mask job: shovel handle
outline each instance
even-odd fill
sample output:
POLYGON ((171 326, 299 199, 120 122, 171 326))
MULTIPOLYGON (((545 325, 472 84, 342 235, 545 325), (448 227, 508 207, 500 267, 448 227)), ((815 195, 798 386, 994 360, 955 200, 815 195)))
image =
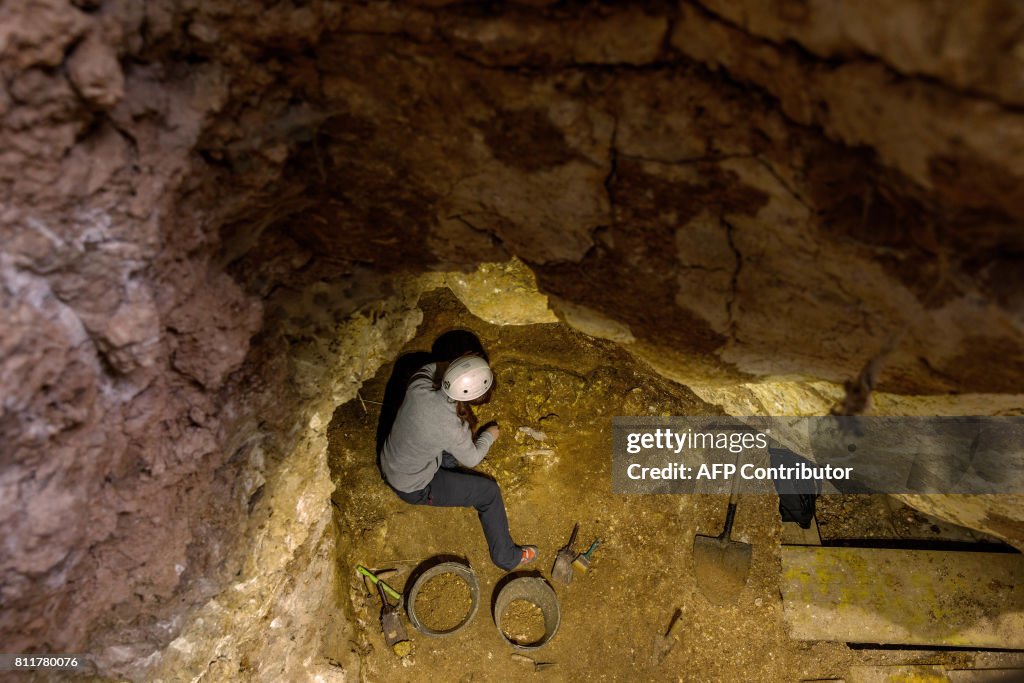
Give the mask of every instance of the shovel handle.
POLYGON ((358 572, 367 578, 373 583, 387 592, 390 596, 399 601, 402 601, 402 595, 367 569, 361 565, 357 565, 356 568, 358 572))
POLYGON ((724 529, 721 536, 718 538, 722 539, 726 539, 730 537, 731 531, 733 526, 737 504, 731 500, 728 506, 724 529))
POLYGON ((590 546, 585 552, 580 554, 588 560, 590 560, 592 554, 600 544, 601 539, 597 538, 599 539, 594 540, 590 546))
POLYGON ((386 613, 391 606, 388 597, 383 585, 382 586, 383 582, 379 581, 376 584, 379 596, 382 602, 382 608, 386 613))

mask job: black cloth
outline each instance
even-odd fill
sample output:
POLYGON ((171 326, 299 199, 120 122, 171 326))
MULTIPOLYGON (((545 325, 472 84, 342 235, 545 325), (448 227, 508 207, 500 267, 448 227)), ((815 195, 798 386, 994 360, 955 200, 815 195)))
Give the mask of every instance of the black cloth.
MULTIPOLYGON (((779 510, 782 521, 797 522, 800 527, 805 529, 809 528, 816 511, 816 499, 821 490, 821 482, 815 482, 815 489, 818 493, 804 493, 798 492, 792 480, 773 480, 779 499, 779 510)), ((770 447, 768 450, 772 467, 786 466, 792 467, 802 463, 812 467, 815 463, 785 448, 770 447)))
POLYGON ((491 559, 500 569, 509 570, 518 565, 521 555, 521 548, 512 542, 506 511, 498 484, 493 480, 475 472, 458 469, 458 463, 452 455, 444 452, 441 465, 428 485, 421 490, 407 493, 391 488, 405 502, 418 505, 431 505, 437 507, 471 507, 476 509, 486 538, 491 559))

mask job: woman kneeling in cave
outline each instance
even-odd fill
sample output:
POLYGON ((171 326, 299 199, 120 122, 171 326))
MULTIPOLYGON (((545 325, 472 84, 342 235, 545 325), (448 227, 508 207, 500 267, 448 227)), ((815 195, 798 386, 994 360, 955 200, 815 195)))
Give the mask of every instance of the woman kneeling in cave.
POLYGON ((494 387, 494 376, 486 360, 476 355, 467 355, 449 363, 431 363, 422 367, 413 375, 392 427, 381 450, 381 468, 386 480, 400 498, 409 503, 447 507, 472 507, 476 509, 485 534, 491 559, 500 569, 509 570, 531 563, 537 556, 537 547, 515 545, 510 535, 506 511, 498 484, 492 479, 477 473, 458 470, 459 465, 471 468, 480 462, 499 435, 498 425, 487 426, 473 439, 477 421, 471 406, 488 403, 494 387))

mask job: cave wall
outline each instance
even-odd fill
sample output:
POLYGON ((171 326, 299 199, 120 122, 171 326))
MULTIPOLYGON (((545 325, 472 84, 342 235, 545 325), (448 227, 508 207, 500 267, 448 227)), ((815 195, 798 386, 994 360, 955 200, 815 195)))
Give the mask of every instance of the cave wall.
MULTIPOLYGON (((217 680, 236 668, 262 677, 258 624, 310 612, 293 653, 334 647, 306 631, 339 579, 329 565, 331 524, 321 446, 329 412, 410 335, 418 291, 441 283, 413 275, 517 257, 532 268, 559 315, 578 327, 622 342, 664 374, 741 404, 731 386, 766 397, 784 382, 836 386, 879 355, 878 387, 891 394, 1016 393, 1024 376, 1021 219, 1024 212, 1021 56, 1024 13, 1016 2, 900 2, 896 10, 855 2, 508 4, 499 9, 444 3, 278 3, 15 0, 0 7, 0 270, 2 415, 0 633, 11 650, 89 651, 107 674, 186 670, 217 680)), ((997 533, 1024 545, 1020 516, 1011 504, 997 533)), ((349 668, 275 653, 293 672, 349 668)))
MULTIPOLYGON (((497 16, 410 8, 353 10, 317 52, 318 89, 278 117, 298 116, 310 108, 322 113, 312 140, 292 145, 285 180, 272 185, 274 196, 300 195, 305 202, 277 227, 307 250, 344 254, 378 268, 455 267, 517 255, 535 269, 546 292, 626 325, 654 357, 723 377, 803 376, 843 381, 883 351, 887 367, 881 385, 898 392, 1015 392, 1023 366, 1018 343, 1021 327, 1021 121, 1013 105, 959 83, 954 55, 974 65, 962 42, 974 34, 921 39, 938 67, 920 74, 889 54, 892 28, 883 22, 856 29, 889 37, 871 53, 858 52, 845 37, 824 38, 821 58, 792 42, 776 42, 692 3, 670 10, 649 6, 603 10, 510 8, 497 16), (798 328, 802 343, 779 343, 798 328)), ((975 24, 1014 22, 992 8, 969 19, 975 24)), ((936 30, 926 7, 908 4, 928 36, 936 30)), ((215 142, 229 150, 241 141, 224 137, 215 142)), ((817 37, 812 15, 803 31, 817 37)), ((994 56, 993 71, 1008 68, 994 56)))
MULTIPOLYGON (((236 548, 246 529, 247 507, 263 476, 303 435, 294 428, 306 407, 288 382, 289 360, 275 357, 243 376, 237 374, 264 319, 261 300, 242 290, 217 259, 222 247, 215 208, 227 209, 232 200, 219 195, 195 146, 213 116, 233 94, 224 64, 206 60, 192 48, 201 23, 189 4, 14 2, 0 8, 2 151, 0 194, 4 325, 0 331, 0 371, 3 393, 0 518, 5 540, 0 562, 0 635, 10 651, 88 652, 106 675, 123 672, 139 679, 154 652, 179 634, 186 611, 216 595, 245 563, 236 548)), ((207 5, 209 10, 244 29, 268 14, 207 5)), ((315 38, 311 25, 299 25, 293 30, 315 38)), ((266 86, 255 74, 251 69, 254 90, 266 86)), ((275 36, 290 30, 278 22, 275 36)))

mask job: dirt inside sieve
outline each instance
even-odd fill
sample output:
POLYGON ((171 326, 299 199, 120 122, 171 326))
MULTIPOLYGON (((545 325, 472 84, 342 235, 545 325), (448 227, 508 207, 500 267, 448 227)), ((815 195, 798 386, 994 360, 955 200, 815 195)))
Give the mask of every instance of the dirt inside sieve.
POLYGON ((470 588, 467 582, 457 574, 446 572, 430 578, 418 591, 414 606, 416 615, 421 624, 430 630, 443 632, 452 630, 460 625, 469 613, 472 603, 470 588))
POLYGON ((505 609, 501 617, 502 631, 509 640, 518 645, 529 646, 537 643, 542 640, 546 632, 544 616, 540 607, 525 599, 518 599, 512 601, 505 609))

